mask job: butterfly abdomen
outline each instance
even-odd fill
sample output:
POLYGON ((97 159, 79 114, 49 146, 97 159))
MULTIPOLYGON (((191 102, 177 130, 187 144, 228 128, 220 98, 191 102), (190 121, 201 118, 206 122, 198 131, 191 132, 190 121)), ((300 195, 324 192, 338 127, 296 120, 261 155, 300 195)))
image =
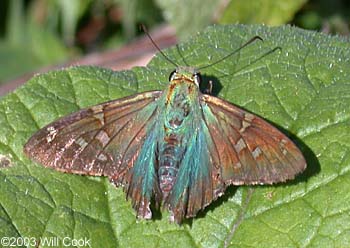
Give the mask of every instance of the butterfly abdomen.
POLYGON ((176 85, 167 93, 166 102, 166 107, 164 123, 164 137, 159 145, 158 170, 159 186, 163 196, 163 201, 166 202, 168 196, 172 189, 176 179, 181 161, 185 152, 185 146, 183 146, 183 128, 187 118, 191 110, 190 105, 191 105, 188 96, 188 87, 185 85, 176 85))
POLYGON ((161 145, 159 151, 159 165, 158 170, 159 186, 163 195, 163 201, 167 197, 173 186, 175 182, 179 167, 184 151, 184 147, 181 147, 181 140, 176 135, 172 134, 167 134, 164 139, 164 141, 161 145))

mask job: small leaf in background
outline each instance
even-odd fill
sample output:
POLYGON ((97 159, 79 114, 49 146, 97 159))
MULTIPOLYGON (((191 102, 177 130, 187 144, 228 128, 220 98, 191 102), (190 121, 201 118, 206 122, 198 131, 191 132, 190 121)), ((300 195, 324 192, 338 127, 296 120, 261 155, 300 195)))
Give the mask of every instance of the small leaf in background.
POLYGON ((10 1, 10 8, 7 26, 7 32, 4 39, 0 40, 0 84, 19 75, 32 71, 42 66, 55 63, 61 62, 68 57, 68 51, 62 43, 54 33, 39 26, 30 19, 24 11, 23 1, 19 0, 10 1))
POLYGON ((11 159, 12 167, 0 169, 0 237, 55 237, 86 238, 91 240, 91 247, 304 247, 350 247, 350 241, 350 151, 350 107, 350 46, 348 40, 286 26, 273 28, 257 25, 212 26, 179 46, 163 51, 180 65, 184 62, 197 67, 209 64, 226 55, 255 35, 261 36, 265 41, 255 43, 245 48, 238 54, 202 71, 204 78, 213 80, 217 95, 269 120, 294 139, 302 150, 308 164, 307 170, 295 180, 288 183, 269 186, 230 187, 225 195, 210 205, 195 218, 179 226, 168 222, 168 212, 163 212, 150 221, 136 221, 135 213, 121 188, 115 188, 106 178, 90 177, 59 173, 32 162, 22 154, 23 145, 35 131, 57 118, 91 105, 139 92, 166 87, 169 73, 174 69, 162 56, 156 56, 147 67, 139 67, 129 71, 118 72, 94 67, 74 67, 37 76, 16 91, 2 98, 0 102, 0 154, 11 159))
POLYGON ((243 23, 248 24, 261 23, 274 26, 283 24, 288 22, 293 19, 295 14, 308 0, 287 0, 283 1, 265 0, 245 1, 247 0, 231 0, 227 7, 224 10, 220 19, 219 18, 219 23, 243 23))
POLYGON ((114 3, 118 6, 120 5, 121 10, 123 14, 122 18, 123 32, 127 42, 136 36, 137 31, 140 31, 139 25, 141 24, 151 26, 163 20, 161 11, 155 4, 153 0, 141 0, 143 1, 135 0, 114 0, 114 3))
POLYGON ((62 32, 64 37, 65 44, 73 45, 75 40, 75 34, 79 19, 84 13, 92 1, 90 0, 77 0, 73 1, 67 0, 52 1, 46 2, 50 5, 50 13, 52 13, 54 9, 57 9, 62 16, 62 32))
POLYGON ((217 0, 213 1, 207 0, 176 1, 170 0, 155 0, 163 11, 164 18, 175 27, 177 31, 177 35, 183 40, 187 37, 201 30, 208 25, 215 22, 223 24, 238 23, 250 24, 261 23, 269 25, 280 25, 291 21, 295 15, 308 0, 293 0, 281 1, 265 0, 247 1, 241 0, 221 1, 217 0))
POLYGON ((192 35, 212 23, 214 18, 215 13, 218 8, 221 1, 219 0, 193 0, 189 1, 185 0, 178 1, 172 0, 156 0, 156 2, 163 11, 163 15, 165 19, 175 27, 177 35, 181 40, 192 35))

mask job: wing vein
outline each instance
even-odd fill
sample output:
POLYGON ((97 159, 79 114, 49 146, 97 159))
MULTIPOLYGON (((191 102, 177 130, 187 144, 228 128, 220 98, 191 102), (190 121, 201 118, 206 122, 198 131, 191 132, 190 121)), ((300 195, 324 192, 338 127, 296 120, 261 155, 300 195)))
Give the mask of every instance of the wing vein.
POLYGON ((214 140, 214 138, 210 130, 209 125, 207 121, 203 112, 204 111, 200 111, 202 112, 202 116, 206 127, 207 127, 209 135, 210 135, 211 140, 213 140, 213 142, 212 142, 214 145, 217 156, 219 160, 219 167, 221 164, 221 160, 218 150, 217 146, 214 140))
POLYGON ((123 162, 125 155, 131 146, 132 142, 134 141, 137 136, 147 124, 151 119, 156 111, 157 111, 158 107, 157 109, 157 106, 150 116, 144 123, 133 137, 128 144, 126 148, 120 161, 123 162))
MULTIPOLYGON (((114 119, 109 120, 108 122, 103 125, 105 127, 129 115, 134 114, 134 113, 139 111, 149 104, 148 102, 148 104, 130 112, 126 113, 125 114, 114 119)), ((85 132, 81 132, 79 136, 78 137, 82 136, 81 135, 90 133, 97 130, 101 129, 101 127, 96 127, 98 128, 90 129, 85 132)), ((76 131, 77 130, 81 129, 81 126, 78 125, 75 129, 72 129, 68 132, 62 133, 65 135, 70 134, 76 131)), ((92 119, 88 122, 84 123, 84 125, 90 124, 97 120, 96 119, 92 119)), ((94 116, 97 113, 95 113, 92 115, 86 116, 90 118, 94 116)), ((70 124, 73 124, 78 123, 76 122, 72 123, 70 124)))
MULTIPOLYGON (((130 147, 130 146, 137 136, 146 125, 148 121, 152 118, 154 114, 157 109, 156 107, 155 109, 150 116, 143 124, 132 138, 128 143, 128 144, 120 160, 120 161, 122 164, 125 156, 125 155, 130 147)), ((130 123, 130 119, 121 129, 119 129, 117 133, 113 135, 103 149, 101 149, 101 150, 97 156, 97 157, 104 151, 117 135, 121 133, 121 131, 125 128, 128 123, 130 123)), ((105 169, 106 164, 105 164, 102 171, 106 170, 105 169)), ((122 171, 120 171, 119 173, 120 175, 122 171)))
MULTIPOLYGON (((222 128, 219 121, 218 122, 218 118, 219 118, 226 123, 228 122, 225 121, 226 120, 217 115, 215 113, 209 105, 209 107, 211 111, 215 117, 218 124, 218 127, 220 127, 222 133, 225 133, 226 135, 230 135, 228 134, 226 134, 227 133, 223 130, 222 129, 222 128)), ((232 149, 235 153, 237 158, 242 165, 243 166, 242 162, 239 155, 236 150, 230 139, 228 138, 227 140, 232 149)), ((228 123, 229 126, 235 130, 236 131, 238 130, 230 124, 228 123)), ((241 134, 240 137, 242 137, 241 134)))
MULTIPOLYGON (((282 160, 280 160, 279 156, 276 156, 276 157, 280 163, 280 164, 284 164, 282 160)), ((289 164, 293 164, 289 159, 287 156, 284 156, 289 163, 289 164)), ((259 134, 254 128, 254 132, 257 136, 261 136, 260 132, 259 134)), ((264 140, 266 139, 262 139, 262 140, 264 143, 264 144, 268 146, 268 143, 264 140)), ((277 152, 273 149, 270 149, 274 151, 275 154, 277 152)), ((296 160, 293 154, 292 155, 297 162, 297 158, 296 160)), ((264 132, 265 134, 267 133, 265 132, 264 132)))

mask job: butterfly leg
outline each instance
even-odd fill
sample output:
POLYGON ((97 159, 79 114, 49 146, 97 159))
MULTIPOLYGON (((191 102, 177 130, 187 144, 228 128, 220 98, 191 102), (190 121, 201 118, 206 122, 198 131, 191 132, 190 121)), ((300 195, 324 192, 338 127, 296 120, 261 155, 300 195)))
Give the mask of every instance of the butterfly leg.
POLYGON ((208 94, 210 94, 211 95, 213 87, 213 82, 214 81, 210 80, 209 79, 208 86, 204 91, 203 93, 208 94))

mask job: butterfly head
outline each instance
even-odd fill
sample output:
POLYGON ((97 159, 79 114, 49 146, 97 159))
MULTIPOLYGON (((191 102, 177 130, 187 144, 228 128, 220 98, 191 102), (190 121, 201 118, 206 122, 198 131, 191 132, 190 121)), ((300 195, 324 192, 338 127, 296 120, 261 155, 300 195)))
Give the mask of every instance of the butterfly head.
POLYGON ((198 88, 202 80, 200 72, 195 69, 196 68, 190 67, 178 67, 170 74, 169 79, 170 83, 173 84, 184 83, 184 82, 196 85, 198 88))
POLYGON ((169 77, 170 84, 168 88, 164 91, 165 101, 165 116, 166 122, 165 127, 172 129, 177 129, 182 127, 184 123, 188 123, 184 120, 189 119, 192 113, 197 111, 192 111, 197 107, 198 101, 198 97, 200 93, 199 86, 201 79, 199 72, 195 69, 191 67, 177 67, 177 69, 172 72, 169 77))

